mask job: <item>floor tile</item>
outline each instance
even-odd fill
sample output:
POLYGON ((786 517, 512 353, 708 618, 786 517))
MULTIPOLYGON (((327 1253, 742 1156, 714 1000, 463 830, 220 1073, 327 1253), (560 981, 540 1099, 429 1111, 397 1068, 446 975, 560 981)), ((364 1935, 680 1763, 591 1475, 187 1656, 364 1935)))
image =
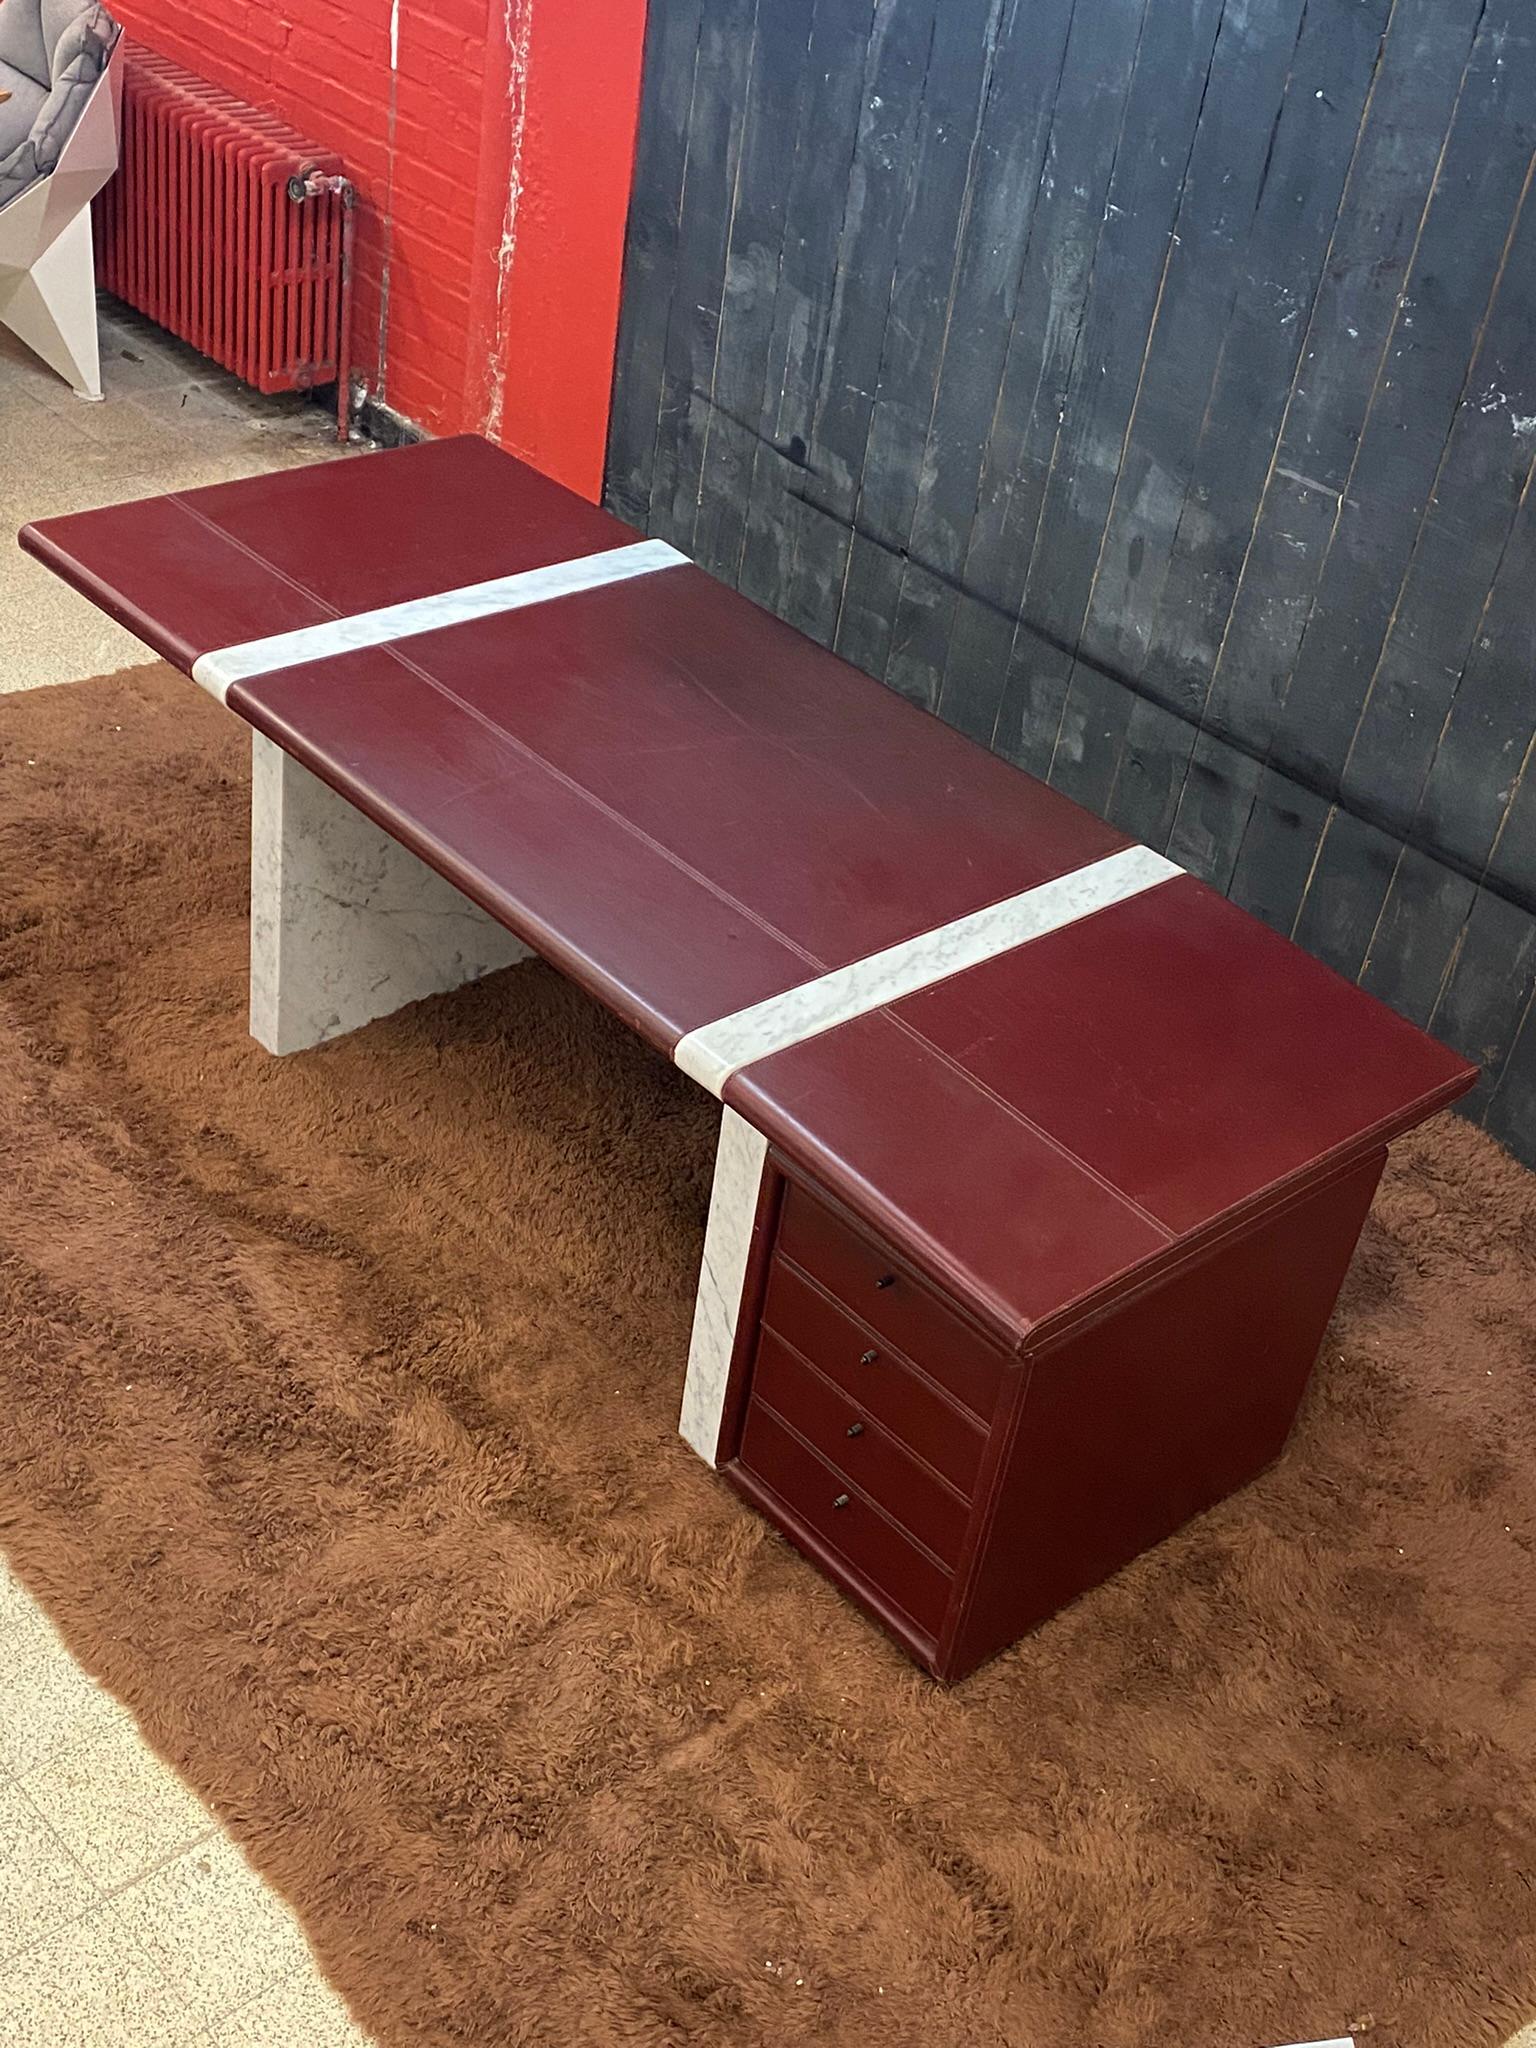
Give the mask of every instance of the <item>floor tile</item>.
POLYGON ((129 1723, 124 1708, 82 1671, 51 1630, 46 1637, 0 1668, 0 1770, 19 1778, 49 1762, 70 1747, 129 1723))
POLYGON ((97 1889, 12 1780, 0 1779, 0 1965, 99 1902, 97 1889))
POLYGON ((38 402, 25 380, 11 373, 5 352, 0 349, 0 430, 11 416, 19 412, 32 412, 38 409, 38 402))
POLYGON ((316 1974, 306 1973, 288 1980, 208 2029, 215 2048, 369 2048, 369 2036, 351 2020, 342 2002, 316 1974))
POLYGON ((99 404, 82 401, 14 338, 0 329, 0 547, 11 552, 0 564, 6 596, 6 636, 0 651, 0 692, 64 682, 150 661, 152 652, 35 563, 14 551, 13 530, 28 521, 329 459, 339 453, 332 413, 297 393, 264 398, 129 310, 103 300, 101 343, 105 397, 99 404))
POLYGON ((0 1668, 9 1665, 34 1648, 49 1646, 59 1641, 46 1616, 19 1580, 14 1577, 0 1559, 0 1668))
POLYGON ((125 1927, 114 1903, 108 1900, 0 1969, 0 2040, 9 2048, 181 2048, 198 2040, 201 2023, 125 1927))
POLYGON ((142 472, 147 456, 142 438, 129 447, 110 447, 92 438, 87 429, 64 420, 39 403, 28 409, 6 413, 0 439, 3 448, 3 468, 0 472, 0 507, 11 530, 3 536, 6 548, 14 547, 14 526, 39 515, 36 505, 50 508, 58 501, 60 484, 73 481, 81 473, 108 481, 126 472, 142 472))
POLYGON ((115 395, 136 395, 219 374, 216 366, 164 330, 125 310, 121 313, 105 311, 100 315, 99 334, 103 388, 107 399, 115 395))
POLYGON ((0 693, 88 677, 146 663, 154 658, 145 645, 36 564, 22 558, 12 569, 16 586, 6 592, 8 634, 0 662, 0 693))
POLYGON ((71 1743, 54 1758, 21 1778, 23 1792, 103 1891, 122 1886, 208 1836, 216 1823, 190 1789, 151 1752, 127 1717, 98 1734, 71 1743))
POLYGON ((229 1838, 215 1835, 116 1896, 125 1923, 165 1976, 185 1995, 189 2008, 211 2021, 252 2000, 265 1989, 312 1967, 307 1945, 297 1923, 277 1895, 258 1877, 229 1838))

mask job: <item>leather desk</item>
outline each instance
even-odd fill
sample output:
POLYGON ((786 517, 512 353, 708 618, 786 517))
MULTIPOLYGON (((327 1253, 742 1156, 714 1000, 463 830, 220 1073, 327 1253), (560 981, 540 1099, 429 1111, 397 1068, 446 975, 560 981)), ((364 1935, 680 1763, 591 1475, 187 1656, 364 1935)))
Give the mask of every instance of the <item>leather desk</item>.
POLYGON ((1466 1064, 1188 876, 886 690, 673 555, 481 441, 465 437, 34 524, 21 543, 254 727, 253 1028, 273 1050, 289 1051, 534 948, 723 1099, 720 1151, 684 1396, 682 1432, 741 1492, 936 1676, 956 1678, 1262 1468, 1285 1440, 1391 1140, 1472 1085, 1466 1064), (355 954, 404 918, 411 955, 355 954))

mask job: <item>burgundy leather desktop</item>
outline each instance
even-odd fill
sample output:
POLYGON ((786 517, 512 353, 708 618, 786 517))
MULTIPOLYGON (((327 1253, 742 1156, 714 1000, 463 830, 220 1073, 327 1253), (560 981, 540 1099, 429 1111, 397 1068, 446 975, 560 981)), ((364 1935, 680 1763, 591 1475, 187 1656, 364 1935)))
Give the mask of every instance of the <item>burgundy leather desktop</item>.
MULTIPOLYGON (((1255 1470, 1280 1448, 1389 1141, 1471 1085, 1465 1063, 1189 877, 1164 883, 734 1072, 723 1099, 770 1140, 774 1159, 722 1457, 733 1480, 929 1666, 951 1677, 1255 1470), (868 1356, 905 1289, 888 1410, 825 1435, 861 1390, 844 1365, 845 1315, 868 1356), (1066 1540, 1083 1507, 1061 1505, 1051 1538, 1028 1456, 1122 1493, 1123 1507, 1066 1540), (1149 1386, 1187 1416, 1211 1403, 1215 1445, 1146 1413, 1149 1386), (1271 1323, 1278 1348, 1260 1400, 1231 1390, 1271 1323), (828 1518, 819 1488, 868 1451, 870 1473, 828 1518), (867 1295, 843 1228, 868 1238, 882 1296, 867 1295), (984 1398, 955 1390, 974 1340, 984 1398), (953 1460, 976 1432, 976 1471, 959 1486, 953 1460), (969 1533, 946 1558, 934 1536, 957 1518, 969 1533), (1151 1469, 1135 1484, 1120 1465, 1139 1445, 1151 1469), (780 1227, 799 1232, 800 1254, 774 1249, 780 1227)), ((684 567, 234 683, 228 704, 664 1050, 712 1020, 1115 853, 1125 838, 691 568, 684 567)), ((468 437, 35 524, 21 543, 177 666, 243 641, 623 545, 633 531, 480 441, 468 437)))

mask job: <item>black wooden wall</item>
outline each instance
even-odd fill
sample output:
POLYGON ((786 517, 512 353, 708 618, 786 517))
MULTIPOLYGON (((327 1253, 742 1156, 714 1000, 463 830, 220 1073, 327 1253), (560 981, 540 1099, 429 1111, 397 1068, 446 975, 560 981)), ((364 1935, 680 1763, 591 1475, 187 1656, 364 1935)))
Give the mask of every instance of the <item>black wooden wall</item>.
POLYGON ((609 503, 876 675, 1191 868, 1485 1065, 1473 1112, 1527 1160, 1536 1160, 1536 662, 1536 197, 1536 0, 653 0, 610 449, 609 503))

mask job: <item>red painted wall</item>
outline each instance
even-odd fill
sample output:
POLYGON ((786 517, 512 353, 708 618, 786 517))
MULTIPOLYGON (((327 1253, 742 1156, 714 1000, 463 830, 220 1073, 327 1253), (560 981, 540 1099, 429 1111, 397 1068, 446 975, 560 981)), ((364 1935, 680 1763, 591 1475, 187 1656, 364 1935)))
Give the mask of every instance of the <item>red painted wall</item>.
POLYGON ((354 360, 372 395, 430 432, 483 431, 593 498, 599 496, 639 86, 645 0, 430 0, 223 0, 115 0, 128 32, 225 88, 277 112, 323 148, 339 151, 360 190, 354 360))

